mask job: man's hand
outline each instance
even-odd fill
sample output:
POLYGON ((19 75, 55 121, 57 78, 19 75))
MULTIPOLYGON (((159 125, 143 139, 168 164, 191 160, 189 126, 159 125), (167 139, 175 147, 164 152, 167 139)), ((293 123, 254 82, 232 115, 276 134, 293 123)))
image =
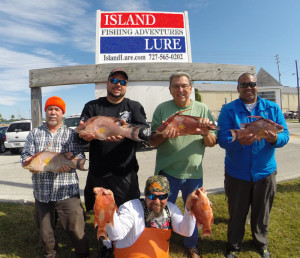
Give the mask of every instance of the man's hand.
POLYGON ((190 211, 191 211, 192 207, 194 203, 194 200, 198 199, 198 196, 195 194, 196 190, 194 191, 188 196, 186 201, 186 205, 185 205, 187 210, 190 211))
MULTIPOLYGON (((164 130, 162 134, 161 134, 163 138, 177 138, 179 135, 179 131, 177 129, 170 127, 167 126, 164 130)), ((165 124, 165 121, 162 121, 162 124, 165 124)))
MULTIPOLYGON (((88 133, 84 131, 83 131, 78 134, 80 138, 81 138, 86 141, 91 141, 95 139, 95 135, 92 133, 88 133)), ((83 125, 84 123, 85 122, 81 121, 80 120, 79 125, 83 125)))
MULTIPOLYGON (((120 135, 116 135, 108 137, 104 140, 107 142, 116 141, 120 141, 124 139, 126 137, 124 137, 120 135)), ((129 123, 128 125, 125 119, 121 119, 120 121, 116 121, 115 123, 119 124, 124 127, 129 127, 129 123)))
POLYGON ((94 192, 96 196, 100 193, 101 190, 103 190, 103 194, 106 195, 110 195, 114 200, 114 196, 112 191, 111 190, 100 187, 95 187, 94 189, 93 187, 93 192, 94 192))
POLYGON ((249 135, 243 136, 242 137, 238 139, 241 145, 250 145, 259 138, 256 135, 250 134, 249 135))
POLYGON ((278 136, 278 135, 270 131, 265 131, 266 135, 267 133, 267 138, 265 140, 270 143, 273 144, 275 144, 277 142, 278 136))
POLYGON ((198 122, 199 131, 201 131, 201 135, 203 136, 207 136, 209 133, 210 129, 208 128, 207 127, 211 125, 212 125, 212 121, 211 121, 207 118, 200 118, 199 117, 198 122))
POLYGON ((66 165, 62 165, 60 171, 60 172, 65 173, 71 171, 72 168, 71 167, 66 165))

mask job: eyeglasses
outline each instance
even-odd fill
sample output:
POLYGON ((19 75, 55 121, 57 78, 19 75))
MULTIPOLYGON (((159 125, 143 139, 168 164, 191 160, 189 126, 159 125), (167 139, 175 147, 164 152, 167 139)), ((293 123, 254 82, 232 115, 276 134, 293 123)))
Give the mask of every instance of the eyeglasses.
POLYGON ((172 90, 173 89, 178 90, 181 88, 183 90, 189 89, 187 88, 191 85, 184 84, 182 85, 171 85, 172 90))
POLYGON ((114 78, 110 78, 109 81, 113 84, 118 84, 116 83, 120 82, 120 85, 125 86, 126 86, 127 82, 126 80, 121 80, 114 78))
POLYGON ((168 193, 166 193, 162 195, 148 194, 147 197, 151 200, 156 200, 158 198, 160 200, 164 200, 168 197, 168 193))
POLYGON ((256 87, 257 83, 256 85, 256 82, 249 82, 247 83, 239 83, 239 87, 242 88, 247 88, 249 86, 252 88, 256 87))

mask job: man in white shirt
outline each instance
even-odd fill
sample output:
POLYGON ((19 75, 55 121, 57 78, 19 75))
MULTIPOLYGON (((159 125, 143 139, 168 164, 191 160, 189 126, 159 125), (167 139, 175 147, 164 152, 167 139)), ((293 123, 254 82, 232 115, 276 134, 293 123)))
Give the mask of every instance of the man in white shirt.
MULTIPOLYGON (((114 226, 105 225, 109 237, 114 243, 114 255, 116 258, 121 257, 169 257, 169 242, 172 230, 179 234, 185 236, 191 236, 194 230, 195 224, 195 218, 191 213, 192 200, 197 198, 194 191, 189 195, 186 202, 185 211, 184 216, 177 206, 171 202, 167 202, 169 191, 169 183, 166 177, 159 175, 148 177, 145 188, 145 199, 135 199, 127 202, 119 207, 119 214, 115 211, 114 218, 114 226)), ((106 190, 107 194, 113 195, 110 190, 106 190)), ((100 188, 95 188, 94 191, 97 194, 100 188)))

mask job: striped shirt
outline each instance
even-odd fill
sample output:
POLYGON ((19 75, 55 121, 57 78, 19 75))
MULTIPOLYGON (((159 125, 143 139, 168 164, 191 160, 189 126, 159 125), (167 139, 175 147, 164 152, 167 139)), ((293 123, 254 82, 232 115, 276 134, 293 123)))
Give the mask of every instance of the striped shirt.
MULTIPOLYGON (((21 155, 21 163, 24 163, 27 158, 44 149, 47 145, 51 144, 47 150, 48 151, 61 153, 68 152, 73 152, 73 155, 81 158, 85 158, 81 145, 77 141, 73 130, 63 125, 55 133, 51 133, 45 124, 44 124, 38 128, 33 129, 29 134, 21 155)), ((63 200, 79 194, 79 180, 75 169, 71 169, 71 171, 66 173, 58 172, 59 173, 45 172, 35 174, 32 174, 33 192, 35 199, 41 202, 46 203, 53 201, 63 200)))

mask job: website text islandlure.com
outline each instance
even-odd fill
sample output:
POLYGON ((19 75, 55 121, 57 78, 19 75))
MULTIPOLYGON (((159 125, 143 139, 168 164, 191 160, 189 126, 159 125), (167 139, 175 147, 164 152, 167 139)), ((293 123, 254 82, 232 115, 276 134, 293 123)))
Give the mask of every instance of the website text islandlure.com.
POLYGON ((179 53, 175 53, 171 54, 167 53, 169 54, 155 54, 135 55, 126 55, 122 54, 114 55, 109 55, 104 54, 103 56, 103 60, 106 61, 144 61, 148 60, 152 61, 175 60, 182 60, 184 59, 184 55, 179 53))

